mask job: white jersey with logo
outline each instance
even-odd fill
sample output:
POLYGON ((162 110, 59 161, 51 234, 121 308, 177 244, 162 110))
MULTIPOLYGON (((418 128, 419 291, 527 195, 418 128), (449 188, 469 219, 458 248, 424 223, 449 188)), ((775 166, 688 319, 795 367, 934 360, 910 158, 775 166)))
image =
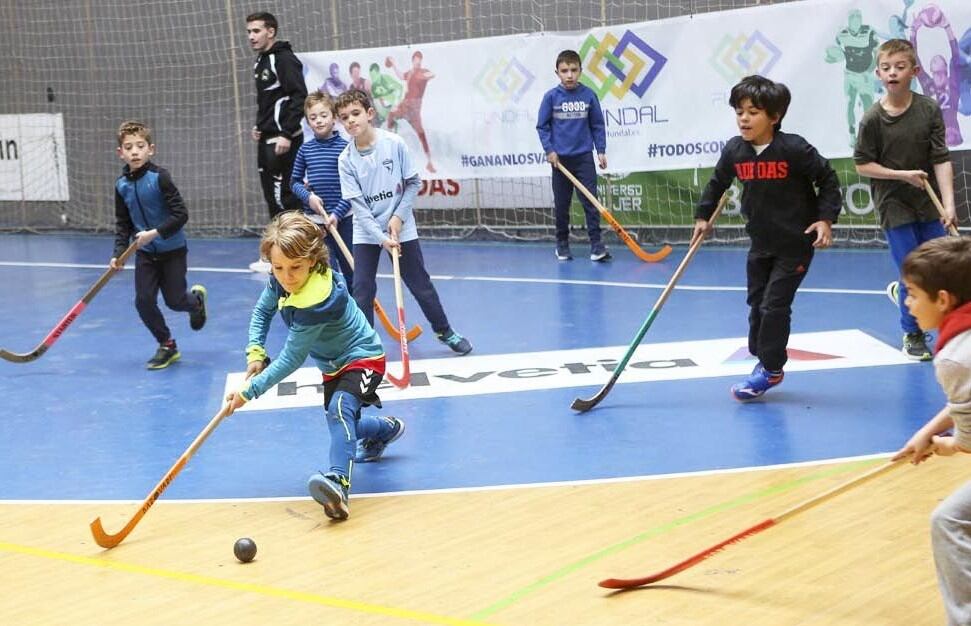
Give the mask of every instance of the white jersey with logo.
POLYGON ((379 245, 386 239, 389 220, 396 213, 403 221, 399 241, 405 242, 419 238, 411 206, 405 206, 401 201, 406 179, 420 176, 405 143, 398 135, 381 129, 374 129, 376 137, 373 147, 363 152, 359 151, 353 139, 345 148, 338 159, 338 166, 343 198, 351 202, 354 212, 353 243, 375 244, 379 245), (361 210, 361 199, 369 211, 361 210))

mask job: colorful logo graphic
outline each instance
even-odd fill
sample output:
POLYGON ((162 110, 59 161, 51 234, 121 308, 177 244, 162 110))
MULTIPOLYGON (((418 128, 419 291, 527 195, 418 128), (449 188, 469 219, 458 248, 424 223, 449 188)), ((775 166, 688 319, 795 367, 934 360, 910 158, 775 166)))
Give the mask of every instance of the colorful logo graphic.
POLYGON ((628 29, 620 39, 608 31, 600 41, 591 34, 585 40, 578 51, 585 69, 580 81, 593 90, 601 101, 608 93, 621 100, 630 91, 642 98, 667 62, 667 58, 628 29))
POLYGON ((500 104, 510 103, 517 103, 528 90, 536 78, 521 62, 515 58, 510 59, 502 58, 494 62, 488 63, 479 74, 474 83, 478 92, 488 99, 500 104))
POLYGON ((754 74, 768 76, 774 66, 782 56, 782 51, 760 32, 756 31, 750 35, 741 34, 736 36, 725 35, 719 43, 709 61, 713 68, 724 77, 727 82, 734 84, 743 77, 754 74))

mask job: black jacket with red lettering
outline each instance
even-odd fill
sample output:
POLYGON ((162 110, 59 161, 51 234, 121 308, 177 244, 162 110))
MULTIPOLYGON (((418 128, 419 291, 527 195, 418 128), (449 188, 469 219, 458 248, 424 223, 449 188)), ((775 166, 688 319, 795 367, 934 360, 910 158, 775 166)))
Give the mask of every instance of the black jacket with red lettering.
POLYGON ((307 92, 303 76, 303 66, 292 50, 288 41, 277 41, 269 50, 259 54, 254 65, 254 75, 256 87, 258 108, 255 128, 261 132, 264 140, 271 137, 281 135, 292 137, 302 133, 301 122, 303 115, 303 107, 307 92))
POLYGON ((746 229, 752 241, 752 250, 769 252, 788 257, 802 256, 811 252, 815 234, 804 234, 805 229, 815 221, 826 220, 836 223, 842 204, 839 182, 836 174, 827 161, 801 136, 778 131, 763 152, 757 155, 751 143, 738 136, 731 139, 725 146, 695 212, 695 218, 709 219, 722 194, 737 176, 742 184, 741 213, 747 220, 746 229))

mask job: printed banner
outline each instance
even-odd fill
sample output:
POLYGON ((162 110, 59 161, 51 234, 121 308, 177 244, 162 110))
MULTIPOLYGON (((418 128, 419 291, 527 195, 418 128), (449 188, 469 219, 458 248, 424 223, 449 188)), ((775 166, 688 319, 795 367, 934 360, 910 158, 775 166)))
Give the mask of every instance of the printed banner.
POLYGON ((383 48, 301 53, 308 87, 336 95, 354 85, 368 91, 374 99, 377 123, 403 135, 426 177, 459 179, 550 176, 535 128, 537 112, 543 94, 558 83, 553 64, 560 49, 577 49, 583 61, 583 82, 597 93, 606 119, 608 172, 629 172, 712 167, 725 141, 737 134, 733 113, 727 104, 730 87, 745 75, 757 73, 788 85, 794 98, 782 127, 803 136, 829 158, 851 157, 855 132, 863 111, 881 96, 882 88, 874 73, 876 47, 888 38, 904 38, 915 42, 922 70, 912 88, 936 98, 941 103, 951 149, 971 149, 971 3, 966 0, 810 0, 565 33, 542 33, 383 48))
MULTIPOLYGON (((617 355, 624 353, 625 345, 541 352, 467 356, 461 359, 451 357, 411 361, 411 385, 402 391, 383 381, 377 391, 384 402, 433 398, 584 387, 597 388, 608 381, 617 365, 617 355)), ((742 376, 751 371, 754 359, 748 352, 746 337, 646 344, 638 347, 618 383, 742 376)), ((809 371, 914 364, 898 350, 857 329, 792 334, 786 371, 809 371)), ((314 367, 302 367, 259 398, 246 404, 240 411, 270 410, 321 405, 323 401, 320 371, 314 367)), ((245 378, 245 372, 231 372, 226 376, 225 393, 239 389, 245 378)), ((400 371, 400 363, 389 363, 389 370, 400 371)))
MULTIPOLYGON (((598 177, 597 194, 603 205, 627 227, 689 226, 693 224, 693 212, 685 209, 685 202, 691 204, 699 197, 712 172, 712 167, 697 167, 691 169, 610 174, 598 177), (690 200, 678 192, 664 193, 658 190, 691 191, 690 200)), ((423 179, 416 207, 422 210, 454 210, 477 206, 492 208, 539 209, 547 211, 552 220, 552 194, 549 179, 532 177, 527 179, 423 179)), ((840 180, 843 209, 839 219, 839 226, 859 226, 875 228, 879 226, 869 180, 856 174, 852 158, 829 160, 840 180)), ((730 197, 720 220, 721 224, 745 224, 740 212, 741 189, 737 180, 729 191, 730 197)), ((573 224, 584 224, 583 209, 574 193, 570 219, 573 224)))
POLYGON ((0 115, 0 201, 69 201, 66 154, 62 114, 14 114, 0 115))

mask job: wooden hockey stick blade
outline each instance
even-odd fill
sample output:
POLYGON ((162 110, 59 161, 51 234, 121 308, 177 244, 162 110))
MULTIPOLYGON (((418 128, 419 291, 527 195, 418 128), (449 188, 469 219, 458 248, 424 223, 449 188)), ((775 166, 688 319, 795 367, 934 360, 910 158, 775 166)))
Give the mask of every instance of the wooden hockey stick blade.
MULTIPOLYGON (((387 333, 397 341, 400 341, 398 330, 394 327, 377 298, 375 298, 373 304, 374 310, 378 316, 379 320, 387 333)), ((338 247, 352 269, 354 268, 354 262, 352 254, 336 229, 333 225, 328 224, 327 228, 329 233, 333 238, 338 247)), ((422 328, 418 325, 416 325, 408 331, 407 336, 408 340, 412 341, 422 334, 422 328)))
POLYGON ((608 578, 597 583, 601 587, 612 589, 630 589, 650 584, 670 577, 703 561, 731 545, 769 528, 780 524, 787 519, 805 511, 866 482, 892 469, 903 465, 908 458, 905 457, 896 461, 890 461, 828 490, 816 496, 791 507, 775 517, 768 518, 719 543, 712 546, 664 570, 645 577, 628 579, 608 578))
POLYGON ((396 388, 403 389, 410 385, 410 360, 408 348, 403 299, 398 248, 393 248, 391 253, 392 257, 394 286, 398 320, 399 342, 401 352, 403 371, 401 378, 397 378, 386 370, 385 376, 396 388))
MULTIPOLYGON (((930 183, 926 178, 923 182, 925 190, 937 209, 940 216, 945 219, 947 216, 942 204, 930 183)), ((954 236, 959 236, 959 232, 956 226, 949 224, 948 229, 949 233, 954 236)))
POLYGON ((97 544, 103 548, 110 549, 120 544, 131 532, 155 502, 176 477, 196 451, 224 418, 229 414, 229 404, 225 404, 222 408, 212 419, 148 495, 137 512, 119 532, 110 535, 104 529, 100 517, 97 518, 90 523, 90 529, 97 544))
POLYGON ((658 262, 666 258, 674 250, 671 246, 666 244, 656 252, 650 253, 643 250, 633 238, 622 226, 605 208, 598 206, 602 216, 612 227, 618 236, 625 244, 637 257, 646 262, 658 262))
MULTIPOLYGON (((586 412, 593 408, 607 396, 655 319, 692 258, 700 247, 705 237, 698 237, 691 245, 687 253, 678 266, 647 317, 639 329, 624 356, 615 368, 609 381, 590 399, 575 398, 571 405, 572 409, 581 412, 586 412)), ((724 208, 729 197, 725 192, 708 221, 709 228, 713 225, 724 208)))
MULTIPOLYGON (((374 301, 374 310, 377 315, 380 322, 389 336, 396 340, 400 340, 400 336, 399 329, 394 326, 387 314, 376 298, 374 301)), ((406 336, 409 342, 413 341, 422 334, 423 330, 420 325, 416 324, 411 329, 407 331, 406 336)))
POLYGON ((561 163, 557 163, 557 167, 588 200, 595 206, 602 217, 608 222, 619 237, 632 252, 642 260, 646 262, 658 262, 667 257, 672 251, 671 246, 666 245, 653 254, 642 249, 634 239, 589 190, 565 167, 561 163))
MULTIPOLYGON (((0 358, 10 362, 21 363, 33 361, 42 356, 67 329, 70 325, 82 312, 109 280, 119 271, 109 267, 48 334, 31 352, 19 354, 0 348, 0 358)), ((123 266, 127 259, 136 249, 136 244, 132 243, 118 259, 119 266, 123 266)))

